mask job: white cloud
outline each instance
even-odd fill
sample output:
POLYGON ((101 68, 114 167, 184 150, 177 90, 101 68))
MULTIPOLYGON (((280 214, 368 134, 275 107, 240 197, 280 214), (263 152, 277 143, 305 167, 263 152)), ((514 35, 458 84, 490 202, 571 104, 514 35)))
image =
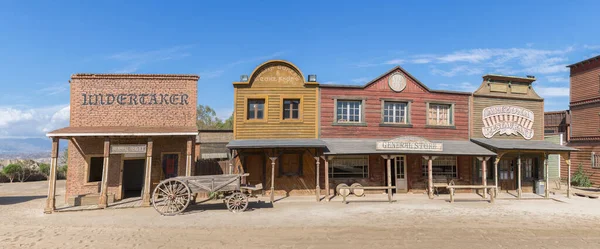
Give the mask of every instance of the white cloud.
POLYGON ((462 66, 458 66, 451 69, 447 71, 436 68, 431 69, 431 73, 435 75, 439 75, 447 77, 453 77, 460 74, 461 75, 473 75, 482 74, 483 72, 482 68, 477 68, 469 66, 464 65, 462 66))
POLYGON ((327 81, 325 82, 321 83, 323 84, 338 84, 338 82, 332 81, 327 81))
POLYGON ((226 71, 224 70, 216 70, 214 71, 209 71, 201 72, 200 75, 203 79, 207 79, 220 77, 226 71))
POLYGON ((600 49, 600 45, 590 45, 586 44, 583 47, 585 48, 583 49, 596 50, 600 49))
POLYGON ((241 59, 227 64, 218 69, 211 70, 202 72, 200 73, 200 77, 205 79, 216 78, 220 77, 222 75, 229 69, 238 65, 243 64, 249 63, 260 62, 279 57, 285 54, 287 52, 283 51, 279 51, 272 54, 241 59))
POLYGON ((46 95, 55 95, 60 93, 67 92, 69 89, 69 84, 67 83, 61 83, 57 84, 52 84, 37 90, 36 92, 39 94, 46 95))
POLYGON ((0 138, 16 138, 39 137, 44 137, 46 132, 69 125, 69 106, 62 105, 43 108, 31 108, 9 107, 0 107, 0 138))
POLYGON ((567 87, 544 87, 538 86, 534 88, 537 93, 541 96, 545 98, 548 97, 568 97, 569 95, 570 89, 567 87))
POLYGON ((388 65, 396 65, 403 64, 405 61, 402 59, 392 59, 394 60, 390 60, 383 63, 383 64, 388 65))
POLYGON ((545 78, 549 81, 547 82, 558 83, 569 83, 569 78, 562 76, 548 76, 545 78))
POLYGON ((140 67, 146 64, 162 61, 180 59, 192 55, 188 51, 192 46, 187 45, 185 46, 176 46, 168 48, 154 50, 144 51, 126 51, 113 54, 106 57, 106 59, 127 63, 124 67, 110 71, 113 73, 133 73, 137 71, 140 67))
POLYGON ((351 82, 356 83, 362 83, 362 84, 366 83, 371 80, 371 78, 363 77, 359 77, 361 78, 356 78, 351 80, 351 82))

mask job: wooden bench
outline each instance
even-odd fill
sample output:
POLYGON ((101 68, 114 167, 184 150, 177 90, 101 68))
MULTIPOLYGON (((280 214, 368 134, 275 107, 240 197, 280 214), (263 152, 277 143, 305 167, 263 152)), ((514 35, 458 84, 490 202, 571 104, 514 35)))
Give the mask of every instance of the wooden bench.
MULTIPOLYGON (((392 200, 392 194, 391 190, 395 189, 397 187, 393 186, 365 186, 355 187, 349 186, 347 187, 341 187, 338 189, 348 189, 350 192, 351 193, 355 190, 353 189, 372 190, 389 190, 388 193, 388 200, 391 204, 392 200)), ((346 195, 342 195, 343 199, 343 203, 348 203, 346 200, 346 195)))
POLYGON ((491 186, 475 185, 455 185, 452 183, 445 188, 449 189, 450 195, 450 202, 453 203, 454 201, 454 193, 456 189, 482 189, 485 191, 487 190, 490 197, 490 203, 494 203, 494 192, 491 190, 495 190, 496 187, 492 185, 491 186))

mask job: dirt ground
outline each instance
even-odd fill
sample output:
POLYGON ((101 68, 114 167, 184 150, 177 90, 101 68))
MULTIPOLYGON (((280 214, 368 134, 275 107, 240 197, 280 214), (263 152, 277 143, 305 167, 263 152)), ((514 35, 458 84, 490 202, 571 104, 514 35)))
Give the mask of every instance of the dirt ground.
MULTIPOLYGON (((252 203, 249 211, 238 214, 229 213, 222 204, 204 204, 193 206, 184 214, 172 217, 162 217, 152 208, 113 209, 89 211, 67 212, 44 215, 43 211, 47 190, 47 182, 0 184, 0 248, 600 248, 600 201, 576 197, 569 199, 556 196, 558 200, 498 200, 493 204, 477 200, 448 203, 444 195, 432 201, 421 195, 396 195, 396 203, 378 202, 352 202, 346 205, 336 201, 315 203, 313 198, 276 202, 273 206, 268 203, 252 203)), ((64 181, 58 181, 57 194, 64 194, 64 181)), ((64 196, 58 196, 58 200, 64 200, 64 196)))

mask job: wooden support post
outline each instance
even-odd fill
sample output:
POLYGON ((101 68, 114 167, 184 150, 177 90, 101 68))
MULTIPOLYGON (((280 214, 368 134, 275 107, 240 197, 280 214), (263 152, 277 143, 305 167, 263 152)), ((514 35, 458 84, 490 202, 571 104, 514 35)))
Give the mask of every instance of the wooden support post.
POLYGON ((272 165, 271 172, 271 185, 270 202, 273 203, 274 201, 274 192, 275 172, 274 174, 275 168, 275 163, 278 158, 276 157, 269 157, 269 158, 271 161, 271 167, 272 165))
POLYGON ((150 206, 150 203, 152 187, 151 177, 152 171, 152 163, 153 143, 152 138, 148 138, 147 144, 146 159, 146 165, 144 181, 143 193, 142 202, 142 206, 150 206))
POLYGON ((186 176, 192 176, 192 155, 193 137, 188 137, 186 147, 186 170, 185 172, 186 176))
POLYGON ((521 177, 521 169, 522 167, 521 156, 519 153, 517 161, 517 172, 518 170, 517 179, 517 185, 518 183, 517 190, 517 198, 520 199, 521 199, 522 192, 521 177))
POLYGON ((322 156, 323 159, 325 163, 324 168, 325 166, 325 171, 324 175, 325 179, 325 187, 326 195, 325 197, 328 202, 330 201, 330 195, 329 176, 329 160, 330 160, 334 157, 326 157, 322 156))
POLYGON ((498 156, 494 161, 494 179, 495 185, 494 194, 496 198, 498 194, 498 164, 500 160, 500 156, 498 156))
POLYGON ((391 166, 391 161, 393 157, 389 156, 387 156, 387 186, 389 187, 387 191, 388 195, 388 201, 391 202, 392 196, 392 192, 391 185, 392 187, 391 166))
POLYGON ((59 150, 59 138, 53 137, 52 140, 52 149, 50 170, 48 178, 48 186, 49 184, 46 206, 43 213, 49 214, 55 211, 56 207, 55 203, 56 185, 56 177, 57 165, 58 161, 57 161, 59 150))
POLYGON ((110 140, 107 136, 104 141, 104 153, 103 170, 100 195, 99 202, 98 206, 101 208, 105 208, 107 207, 108 197, 107 186, 108 188, 108 179, 110 150, 110 140))
POLYGON ((423 156, 424 159, 429 161, 428 162, 427 172, 428 178, 428 197, 431 199, 433 199, 433 185, 432 166, 432 161, 437 157, 429 156, 423 156))
MULTIPOLYGON (((482 184, 484 187, 487 187, 487 160, 489 160, 489 157, 478 157, 478 160, 481 161, 482 173, 482 184)), ((483 198, 487 198, 487 190, 488 189, 484 188, 483 194, 483 198)))
POLYGON ((549 155, 546 153, 544 153, 544 161, 545 183, 545 194, 544 196, 546 199, 549 198, 549 174, 548 163, 548 159, 549 155))
POLYGON ((319 202, 320 200, 320 187, 319 183, 320 181, 319 177, 320 173, 320 157, 317 156, 313 158, 316 160, 316 190, 315 188, 316 201, 319 202))
POLYGON ((565 160, 568 168, 567 185, 567 198, 571 198, 571 165, 570 154, 569 152, 567 159, 565 160))
POLYGON ((231 152, 230 153, 230 157, 228 167, 228 174, 233 174, 233 160, 235 160, 235 157, 233 155, 234 151, 233 151, 231 152))
MULTIPOLYGON (((495 198, 493 193, 490 193, 493 191, 490 191, 489 196, 490 194, 490 203, 494 203, 495 198)), ((486 191, 488 191, 488 189, 483 190, 486 191)))

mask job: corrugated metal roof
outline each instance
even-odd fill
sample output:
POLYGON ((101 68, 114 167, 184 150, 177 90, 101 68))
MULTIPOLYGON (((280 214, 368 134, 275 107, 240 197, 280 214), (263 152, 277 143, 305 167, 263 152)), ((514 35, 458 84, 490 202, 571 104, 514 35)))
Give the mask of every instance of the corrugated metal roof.
POLYGON ((434 143, 443 143, 443 151, 420 151, 410 150, 400 151, 380 150, 376 150, 376 145, 377 141, 388 141, 385 139, 347 139, 335 138, 333 139, 321 139, 327 144, 327 150, 323 153, 328 155, 375 154, 415 154, 438 155, 463 155, 486 156, 495 156, 495 153, 472 142, 467 140, 463 141, 455 140, 430 140, 434 143))
POLYGON ((259 139, 252 139, 250 140, 233 140, 228 143, 226 147, 230 149, 256 148, 325 148, 326 146, 324 142, 318 139, 259 139))
POLYGON ((577 149, 552 143, 547 141, 539 140, 520 140, 498 139, 485 139, 479 138, 477 139, 470 139, 474 142, 488 148, 498 150, 524 150, 522 151, 531 150, 541 151, 556 152, 560 152, 577 151, 577 149))

